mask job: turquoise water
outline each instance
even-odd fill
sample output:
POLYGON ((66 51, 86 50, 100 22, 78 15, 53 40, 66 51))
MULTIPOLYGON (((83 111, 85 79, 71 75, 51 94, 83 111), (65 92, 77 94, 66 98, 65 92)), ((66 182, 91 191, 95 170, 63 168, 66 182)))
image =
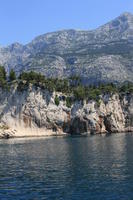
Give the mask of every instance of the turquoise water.
POLYGON ((23 139, 5 140, 0 140, 0 200, 39 200, 43 199, 50 200, 117 200, 133 200, 133 134, 118 134, 104 137, 100 136, 67 138, 23 139))

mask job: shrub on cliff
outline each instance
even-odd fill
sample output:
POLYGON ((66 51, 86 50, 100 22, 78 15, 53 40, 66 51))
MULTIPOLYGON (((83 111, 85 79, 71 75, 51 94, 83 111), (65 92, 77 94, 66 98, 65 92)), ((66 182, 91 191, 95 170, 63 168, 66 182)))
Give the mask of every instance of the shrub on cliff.
POLYGON ((69 108, 71 108, 72 104, 72 98, 70 97, 66 97, 66 106, 69 108))
POLYGON ((98 101, 99 99, 99 95, 100 97, 101 93, 100 89, 96 88, 92 88, 88 90, 88 96, 87 94, 88 100, 93 100, 98 101))
POLYGON ((74 91, 74 95, 75 99, 80 100, 86 99, 85 98, 86 96, 85 87, 81 86, 79 86, 75 88, 74 91))
POLYGON ((109 84, 104 84, 103 86, 103 84, 99 87, 103 94, 104 93, 113 93, 118 92, 117 86, 116 85, 112 83, 107 83, 109 84))
POLYGON ((45 81, 45 77, 39 73, 37 73, 33 71, 29 72, 22 72, 22 74, 20 74, 19 79, 24 80, 30 83, 35 83, 36 84, 40 82, 43 83, 45 81))
POLYGON ((56 106, 59 106, 60 100, 59 102, 59 98, 56 94, 55 98, 55 102, 56 106))
POLYGON ((124 84, 120 87, 119 88, 119 93, 133 93, 133 83, 128 82, 124 84))
POLYGON ((2 66, 0 66, 0 79, 2 79, 6 80, 6 72, 4 67, 2 66))
POLYGON ((6 73, 5 68, 2 66, 0 66, 0 87, 5 88, 7 88, 6 73))
POLYGON ((14 70, 12 68, 9 75, 9 80, 12 81, 16 80, 16 75, 14 70))

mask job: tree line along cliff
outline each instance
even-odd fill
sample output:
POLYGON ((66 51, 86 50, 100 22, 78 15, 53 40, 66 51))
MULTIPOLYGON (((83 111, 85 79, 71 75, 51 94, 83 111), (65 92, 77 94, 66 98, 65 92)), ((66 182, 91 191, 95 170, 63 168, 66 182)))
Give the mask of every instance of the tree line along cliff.
MULTIPOLYGON (((9 76, 6 75, 6 71, 4 67, 0 66, 0 86, 1 88, 6 90, 10 90, 10 86, 13 84, 17 84, 17 89, 22 92, 22 91, 26 90, 29 86, 31 84, 36 87, 40 87, 42 89, 46 90, 46 89, 51 92, 59 92, 64 93, 67 97, 68 98, 64 97, 64 101, 65 99, 67 103, 67 105, 71 106, 72 102, 78 100, 84 100, 88 101, 91 100, 95 100, 98 104, 100 99, 100 95, 106 94, 110 94, 119 93, 120 95, 129 94, 133 93, 133 83, 128 81, 124 83, 120 84, 108 83, 102 84, 104 83, 98 83, 94 85, 91 84, 86 86, 84 84, 79 76, 73 76, 65 79, 53 78, 48 78, 41 74, 42 73, 37 73, 33 71, 27 72, 22 72, 17 78, 15 72, 12 68, 9 74, 9 76)), ((58 106, 60 100, 56 96, 55 101, 58 106)))

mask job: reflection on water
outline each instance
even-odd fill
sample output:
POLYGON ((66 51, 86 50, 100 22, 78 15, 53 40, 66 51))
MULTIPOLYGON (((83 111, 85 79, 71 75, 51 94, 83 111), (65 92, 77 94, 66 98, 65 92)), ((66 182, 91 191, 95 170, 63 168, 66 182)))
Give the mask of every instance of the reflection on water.
POLYGON ((52 138, 26 139, 4 140, 0 140, 0 200, 4 199, 5 200, 11 199, 12 200, 25 199, 38 200, 43 199, 56 200, 95 200, 113 199, 128 200, 133 199, 133 135, 129 134, 118 134, 105 137, 99 136, 75 138, 52 138))

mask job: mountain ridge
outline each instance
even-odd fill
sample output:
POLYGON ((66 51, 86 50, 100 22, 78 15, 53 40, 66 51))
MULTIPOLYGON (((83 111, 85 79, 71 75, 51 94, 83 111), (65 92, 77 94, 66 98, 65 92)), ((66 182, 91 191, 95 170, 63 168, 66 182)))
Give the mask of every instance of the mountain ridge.
POLYGON ((28 44, 24 45, 18 43, 14 43, 5 47, 0 47, 0 64, 4 66, 8 73, 13 68, 18 75, 23 71, 29 71, 33 70, 41 73, 49 77, 66 77, 76 75, 80 75, 84 82, 88 84, 98 82, 113 82, 132 81, 133 71, 133 58, 132 54, 133 50, 133 14, 126 12, 110 22, 103 25, 93 30, 86 31, 70 29, 71 30, 62 30, 50 33, 47 33, 39 36, 34 39, 28 44))

